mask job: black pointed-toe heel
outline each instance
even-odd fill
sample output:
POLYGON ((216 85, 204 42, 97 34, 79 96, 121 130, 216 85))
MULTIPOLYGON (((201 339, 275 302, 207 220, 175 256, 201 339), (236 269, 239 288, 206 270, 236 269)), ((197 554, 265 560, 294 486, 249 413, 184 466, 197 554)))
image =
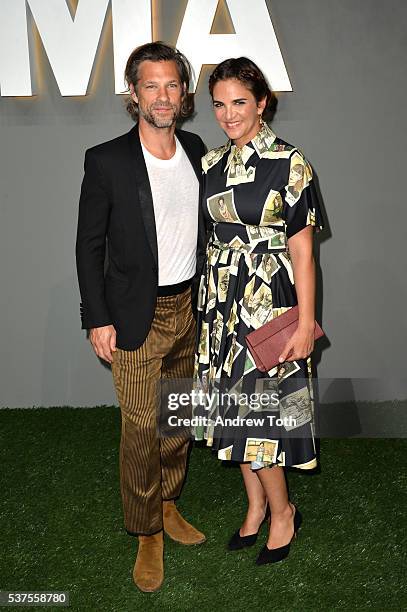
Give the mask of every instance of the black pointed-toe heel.
POLYGON ((269 518, 270 514, 269 507, 267 506, 266 512, 265 516, 263 520, 260 524, 259 529, 255 534, 251 534, 247 536, 240 536, 240 528, 235 532, 230 539, 227 546, 228 550, 233 551, 243 549, 243 548, 252 546, 256 543, 259 531, 263 523, 269 518))
POLYGON ((238 529, 232 536, 229 541, 227 546, 229 551, 239 550, 243 548, 252 546, 257 542, 258 532, 247 536, 240 536, 240 529, 238 529))
POLYGON ((302 522, 302 516, 299 510, 296 507, 294 517, 294 534, 291 540, 287 545, 274 549, 269 549, 266 544, 261 550, 256 561, 256 565, 261 565, 271 563, 275 563, 281 561, 289 555, 291 543, 296 536, 299 529, 300 529, 302 522))

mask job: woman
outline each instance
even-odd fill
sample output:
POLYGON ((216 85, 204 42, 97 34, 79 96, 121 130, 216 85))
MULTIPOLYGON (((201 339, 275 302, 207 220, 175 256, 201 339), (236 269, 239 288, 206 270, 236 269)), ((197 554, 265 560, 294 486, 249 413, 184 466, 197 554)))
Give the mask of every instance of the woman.
POLYGON ((263 120, 273 98, 263 74, 251 60, 243 57, 224 61, 216 67, 209 81, 215 116, 220 126, 229 138, 226 144, 209 152, 203 159, 205 182, 203 204, 206 221, 211 231, 201 283, 198 307, 198 336, 195 374, 197 387, 208 393, 206 428, 195 431, 196 439, 205 437, 208 444, 218 451, 218 458, 239 461, 248 499, 248 510, 243 524, 230 540, 228 549, 235 550, 254 544, 268 506, 271 516, 268 539, 256 561, 258 565, 279 561, 288 555, 290 544, 301 523, 301 514, 288 499, 284 467, 289 466, 305 469, 316 467, 316 457, 312 426, 313 404, 310 384, 311 365, 309 356, 313 350, 315 273, 312 249, 313 228, 322 229, 322 222, 310 166, 299 150, 278 138, 263 120), (245 335, 297 304, 299 305, 299 326, 280 356, 280 366, 264 374, 257 370, 245 342, 245 335), (267 388, 270 400, 263 404, 251 400, 267 388), (275 421, 282 417, 286 418, 284 427, 275 421), (294 415, 295 427, 287 424, 294 415), (228 216, 222 210, 227 200, 228 216))

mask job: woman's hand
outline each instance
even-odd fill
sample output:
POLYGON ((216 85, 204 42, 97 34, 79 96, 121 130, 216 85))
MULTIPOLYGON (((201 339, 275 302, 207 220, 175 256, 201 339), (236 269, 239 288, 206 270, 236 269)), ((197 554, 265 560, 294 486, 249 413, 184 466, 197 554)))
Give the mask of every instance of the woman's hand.
POLYGON ((292 361, 307 358, 312 353, 314 346, 314 333, 315 323, 305 326, 299 326, 292 336, 286 344, 279 358, 279 362, 282 363, 286 361, 292 361))

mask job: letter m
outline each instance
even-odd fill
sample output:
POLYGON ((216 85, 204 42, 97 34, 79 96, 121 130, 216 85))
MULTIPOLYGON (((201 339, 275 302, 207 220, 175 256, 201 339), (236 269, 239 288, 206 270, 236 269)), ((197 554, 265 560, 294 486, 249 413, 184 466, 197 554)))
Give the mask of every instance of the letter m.
POLYGON ((33 96, 31 72, 27 12, 28 6, 37 27, 46 53, 62 96, 74 96, 86 95, 93 66, 100 42, 107 11, 110 1, 112 5, 114 49, 114 56, 116 71, 115 87, 116 93, 124 92, 123 69, 128 55, 134 47, 151 39, 151 0, 80 0, 73 19, 66 0, 0 0, 0 84, 2 96, 33 96))

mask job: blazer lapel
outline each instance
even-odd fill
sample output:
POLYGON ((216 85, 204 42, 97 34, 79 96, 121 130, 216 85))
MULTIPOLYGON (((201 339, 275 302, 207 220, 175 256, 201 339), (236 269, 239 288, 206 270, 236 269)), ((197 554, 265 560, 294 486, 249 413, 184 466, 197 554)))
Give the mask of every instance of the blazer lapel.
POLYGON ((202 177, 202 172, 201 159, 198 152, 194 151, 188 147, 182 131, 177 128, 175 133, 182 146, 185 151, 198 179, 199 183, 201 183, 202 177))
MULTIPOLYGON (((151 189, 147 170, 139 136, 138 124, 128 134, 132 166, 132 177, 135 181, 139 199, 142 216, 146 233, 154 261, 158 265, 158 253, 156 229, 153 201, 151 189)), ((199 152, 194 150, 187 145, 182 131, 176 129, 176 135, 189 159, 201 186, 202 178, 201 158, 199 152)))
POLYGON ((138 124, 128 133, 132 161, 134 172, 133 176, 135 180, 139 197, 140 206, 146 233, 151 250, 153 258, 158 266, 158 253, 156 229, 152 194, 147 169, 141 146, 138 128, 138 124))

